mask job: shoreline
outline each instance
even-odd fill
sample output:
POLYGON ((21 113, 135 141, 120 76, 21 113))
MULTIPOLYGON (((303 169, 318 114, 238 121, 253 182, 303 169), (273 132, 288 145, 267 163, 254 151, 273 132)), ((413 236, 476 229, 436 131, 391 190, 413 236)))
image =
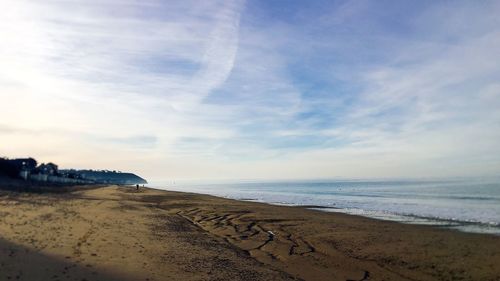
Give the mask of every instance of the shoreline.
POLYGON ((247 202, 251 202, 267 204, 274 206, 285 206, 309 209, 324 212, 347 214, 382 221, 387 221, 405 224, 430 226, 440 228, 466 233, 470 233, 500 236, 500 224, 475 221, 457 220, 446 218, 428 216, 424 216, 412 214, 401 214, 383 211, 377 211, 352 208, 342 208, 333 206, 319 205, 310 205, 312 204, 303 205, 291 203, 269 202, 256 198, 237 198, 233 197, 187 190, 175 189, 171 190, 159 187, 146 187, 153 189, 163 191, 183 192, 187 193, 218 197, 219 198, 247 202))
MULTIPOLYGON (((366 212, 365 210, 355 209, 353 213, 348 209, 329 207, 321 207, 317 208, 312 208, 320 211, 340 213, 363 217, 383 221, 389 221, 404 224, 417 225, 421 225, 445 229, 466 233, 470 233, 500 236, 500 225, 495 223, 490 223, 471 221, 456 220, 437 217, 428 217, 409 214, 395 214, 387 212, 376 212, 376 215, 362 214, 356 213, 355 211, 361 211, 366 212)), ((296 206, 300 208, 300 205, 296 206)))
MULTIPOLYGON (((233 200, 242 202, 257 203, 272 206, 276 206, 297 208, 307 210, 347 215, 357 217, 365 218, 377 221, 397 223, 398 224, 431 227, 448 231, 473 234, 499 236, 500 238, 500 225, 493 223, 487 223, 471 221, 465 221, 448 219, 436 217, 429 217, 414 215, 386 213, 388 217, 392 216, 402 218, 409 218, 426 221, 424 222, 414 222, 407 220, 401 220, 353 213, 349 212, 348 209, 330 206, 316 205, 305 205, 267 202, 256 199, 242 198, 234 198, 203 193, 163 189, 159 188, 147 187, 155 190, 185 193, 190 194, 204 196, 210 196, 226 200, 233 200), (466 226, 477 226, 487 228, 495 228, 496 232, 480 231, 468 231, 461 228, 466 226)), ((353 209, 359 211, 366 211, 359 209, 353 209)))
POLYGON ((259 181, 224 183, 218 185, 213 183, 207 184, 199 183, 192 185, 180 185, 174 186, 155 184, 151 187, 161 190, 167 189, 183 192, 193 192, 225 198, 254 202, 262 202, 274 205, 295 206, 311 206, 324 211, 339 212, 382 220, 395 221, 407 224, 432 225, 470 233, 482 233, 496 235, 500 235, 499 207, 494 202, 500 202, 494 187, 500 188, 497 182, 487 181, 470 180, 423 181, 419 180, 411 181, 330 181, 282 181, 275 182, 259 181), (470 188, 476 188, 483 196, 467 193, 470 188), (363 185, 342 186, 347 182, 359 182, 363 185), (424 192, 425 196, 416 196, 415 191, 424 192), (488 198, 486 204, 479 201, 488 198), (327 190, 318 190, 319 185, 327 190), (456 199, 463 197, 463 201, 456 199), (430 195, 431 191, 436 194, 430 195), (383 189, 378 188, 383 185, 383 189))
POLYGON ((18 193, 0 190, 0 275, 19 280, 182 280, 493 280, 500 279, 500 237, 494 235, 467 233, 427 226, 404 224, 339 213, 333 213, 289 206, 278 206, 265 203, 240 201, 201 194, 143 188, 138 191, 134 188, 108 186, 100 188, 81 190, 65 193, 18 193), (25 259, 34 260, 29 264, 24 263, 25 259))

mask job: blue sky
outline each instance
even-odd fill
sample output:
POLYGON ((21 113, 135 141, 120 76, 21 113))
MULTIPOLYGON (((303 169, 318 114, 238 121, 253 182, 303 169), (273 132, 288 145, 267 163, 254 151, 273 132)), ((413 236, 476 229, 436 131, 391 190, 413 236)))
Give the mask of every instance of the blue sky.
POLYGON ((1 16, 0 65, 0 154, 13 157, 31 155, 43 161, 55 161, 64 167, 117 169, 135 171, 153 180, 176 179, 385 177, 497 176, 500 169, 500 31, 500 4, 496 1, 162 1, 107 0, 103 1, 57 0, 52 1, 6 0, 1 16))

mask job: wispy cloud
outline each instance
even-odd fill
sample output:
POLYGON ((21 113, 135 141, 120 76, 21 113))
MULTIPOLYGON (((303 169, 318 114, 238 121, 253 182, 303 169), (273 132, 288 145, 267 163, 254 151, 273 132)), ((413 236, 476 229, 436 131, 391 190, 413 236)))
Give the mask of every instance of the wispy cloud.
POLYGON ((14 156, 29 154, 66 165, 135 170, 153 178, 180 177, 321 177, 344 176, 365 177, 384 176, 471 175, 492 174, 500 168, 500 112, 500 68, 496 62, 500 56, 500 23, 497 16, 500 7, 496 2, 416 3, 391 3, 345 1, 279 4, 266 1, 113 1, 52 1, 6 0, 0 25, 0 120, 1 154, 14 156))

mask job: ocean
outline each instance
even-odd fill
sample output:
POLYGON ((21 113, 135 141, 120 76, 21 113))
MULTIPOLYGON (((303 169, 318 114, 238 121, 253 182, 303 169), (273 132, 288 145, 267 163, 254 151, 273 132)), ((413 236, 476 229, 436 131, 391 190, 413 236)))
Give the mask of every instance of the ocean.
POLYGON ((329 180, 293 181, 243 181, 203 183, 189 182, 176 183, 172 182, 151 184, 153 188, 200 193, 235 199, 262 202, 283 205, 302 205, 311 208, 329 212, 339 212, 364 216, 379 219, 397 221, 402 223, 423 224, 455 229, 466 232, 485 233, 500 235, 500 179, 457 179, 453 180, 329 180))

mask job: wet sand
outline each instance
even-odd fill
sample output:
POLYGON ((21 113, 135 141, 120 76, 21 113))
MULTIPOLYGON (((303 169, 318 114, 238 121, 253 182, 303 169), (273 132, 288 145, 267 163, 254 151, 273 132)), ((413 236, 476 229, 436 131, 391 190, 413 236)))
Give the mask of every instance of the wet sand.
POLYGON ((243 202, 204 195, 143 189, 138 192, 131 188, 112 186, 64 193, 33 193, 0 191, 0 280, 262 280, 500 280, 500 236, 464 233, 435 227, 402 224, 337 213, 329 213, 294 207, 275 206, 251 202, 243 202))

